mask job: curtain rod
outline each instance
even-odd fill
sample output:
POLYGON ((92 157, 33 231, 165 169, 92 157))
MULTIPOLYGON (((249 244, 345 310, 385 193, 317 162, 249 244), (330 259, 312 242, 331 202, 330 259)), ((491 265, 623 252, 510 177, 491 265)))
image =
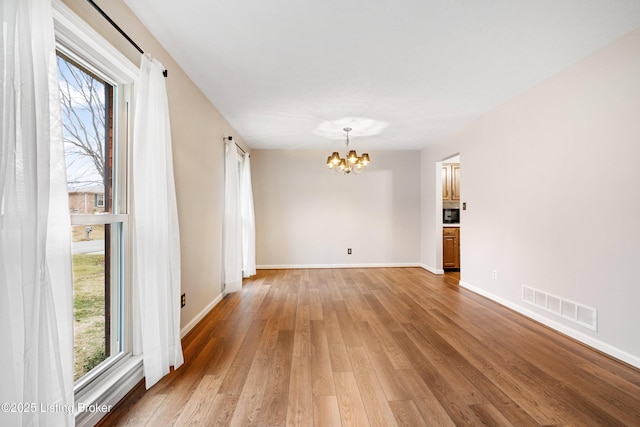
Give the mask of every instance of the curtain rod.
POLYGON ((234 141, 232 136, 227 136, 229 137, 223 137, 223 140, 233 141, 236 147, 240 150, 245 154, 248 154, 241 146, 234 141))
MULTIPOLYGON (((98 12, 98 13, 112 25, 126 40, 142 54, 146 53, 128 36, 128 35, 92 0, 87 0, 98 12)), ((168 75, 168 70, 165 69, 163 72, 165 79, 168 75)))

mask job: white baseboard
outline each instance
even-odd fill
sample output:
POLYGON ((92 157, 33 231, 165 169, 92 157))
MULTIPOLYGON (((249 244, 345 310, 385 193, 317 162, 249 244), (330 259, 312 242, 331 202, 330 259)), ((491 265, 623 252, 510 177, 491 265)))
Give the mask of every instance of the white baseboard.
POLYGON ((425 264, 420 264, 420 267, 432 273, 437 275, 441 275, 444 274, 444 270, 442 269, 437 269, 432 267, 425 264))
POLYGON ((271 269, 327 269, 350 268, 383 268, 406 267, 421 267, 421 264, 417 263, 368 263, 364 264, 297 264, 275 265, 259 265, 255 268, 264 270, 271 269))
POLYGON ((527 308, 493 294, 461 280, 458 284, 462 287, 487 298, 536 321, 593 348, 598 350, 608 355, 631 365, 640 369, 640 357, 636 356, 604 342, 599 340, 561 323, 553 320, 527 308))
POLYGON ((197 315, 181 329, 181 339, 185 337, 187 333, 191 331, 197 324, 201 320, 221 301, 224 296, 224 293, 221 293, 197 315))

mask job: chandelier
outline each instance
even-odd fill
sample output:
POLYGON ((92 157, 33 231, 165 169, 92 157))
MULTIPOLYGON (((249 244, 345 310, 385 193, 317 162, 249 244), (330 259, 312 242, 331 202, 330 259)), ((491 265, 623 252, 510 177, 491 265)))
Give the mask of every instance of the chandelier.
POLYGON ((338 174, 348 174, 352 173, 357 174, 363 171, 370 162, 370 159, 368 153, 364 153, 360 156, 358 156, 355 150, 348 150, 349 146, 349 132, 353 129, 348 127, 347 127, 342 129, 346 132, 346 141, 345 141, 348 153, 345 158, 341 158, 338 152, 333 152, 328 158, 326 163, 332 172, 338 174))

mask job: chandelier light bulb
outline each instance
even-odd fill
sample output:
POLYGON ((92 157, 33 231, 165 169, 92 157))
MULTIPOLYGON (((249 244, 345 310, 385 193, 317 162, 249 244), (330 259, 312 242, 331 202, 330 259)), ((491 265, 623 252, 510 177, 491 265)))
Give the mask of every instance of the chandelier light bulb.
POLYGON ((358 161, 358 157, 356 152, 355 150, 351 150, 348 154, 347 159, 350 163, 354 164, 358 161))

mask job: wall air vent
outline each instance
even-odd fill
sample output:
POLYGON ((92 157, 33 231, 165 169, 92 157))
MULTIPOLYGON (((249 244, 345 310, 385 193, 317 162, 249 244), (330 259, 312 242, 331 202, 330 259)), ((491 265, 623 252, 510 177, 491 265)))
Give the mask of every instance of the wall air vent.
POLYGON ((539 290, 523 285, 522 290, 522 300, 527 303, 541 309, 562 317, 587 328, 597 331, 597 309, 555 296, 539 290))

